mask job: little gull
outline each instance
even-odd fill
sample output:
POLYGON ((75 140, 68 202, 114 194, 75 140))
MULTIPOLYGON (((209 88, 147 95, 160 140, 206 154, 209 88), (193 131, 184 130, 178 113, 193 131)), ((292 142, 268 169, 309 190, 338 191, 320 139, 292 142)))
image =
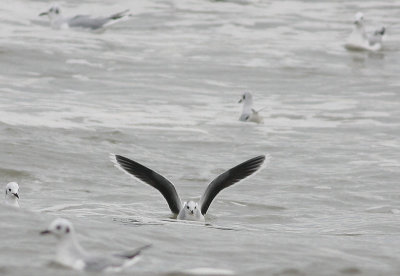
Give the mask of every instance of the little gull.
POLYGON ((204 221, 204 217, 211 203, 220 191, 255 173, 261 167, 265 160, 265 156, 263 155, 255 157, 232 168, 220 175, 210 183, 201 197, 199 202, 190 201, 182 202, 173 184, 161 175, 150 169, 134 161, 120 155, 111 154, 110 158, 116 167, 128 174, 137 178, 141 181, 157 189, 165 198, 173 214, 176 215, 178 220, 204 221))
POLYGON ((355 17, 353 30, 344 46, 346 49, 351 50, 360 51, 364 50, 371 51, 377 51, 381 49, 383 45, 382 40, 383 36, 386 31, 385 27, 381 27, 381 28, 374 31, 373 33, 369 34, 365 31, 364 21, 364 17, 363 13, 359 12, 355 16, 355 17))
POLYGON ((12 206, 19 207, 19 201, 18 203, 19 198, 19 194, 18 193, 19 189, 19 185, 15 182, 11 182, 7 184, 5 190, 5 203, 12 206))
POLYGON ((40 13, 39 16, 47 15, 49 17, 52 28, 56 29, 79 28, 94 30, 100 30, 124 19, 130 16, 129 10, 122 11, 106 17, 93 17, 89 15, 78 15, 71 17, 64 17, 61 12, 61 9, 57 5, 53 5, 48 11, 40 13))
POLYGON ((142 250, 149 247, 149 245, 144 246, 134 250, 107 256, 100 256, 96 254, 90 254, 81 247, 76 237, 74 228, 71 222, 65 219, 57 218, 52 222, 48 228, 40 233, 41 235, 52 234, 57 238, 58 242, 56 256, 56 261, 62 265, 73 268, 77 270, 97 271, 119 271, 123 268, 133 264, 137 259, 142 250))
POLYGON ((263 119, 259 114, 259 112, 263 109, 256 111, 256 110, 252 108, 253 104, 252 94, 249 92, 245 92, 239 101, 239 103, 243 103, 243 108, 242 113, 239 119, 241 121, 248 122, 263 123, 263 119))

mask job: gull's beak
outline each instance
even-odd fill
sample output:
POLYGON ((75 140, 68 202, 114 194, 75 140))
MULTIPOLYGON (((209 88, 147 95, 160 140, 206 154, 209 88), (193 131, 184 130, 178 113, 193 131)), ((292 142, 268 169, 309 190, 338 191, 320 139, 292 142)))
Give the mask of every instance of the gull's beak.
POLYGON ((41 16, 48 15, 48 11, 44 12, 43 12, 38 15, 41 16))
POLYGON ((19 197, 18 193, 13 193, 13 195, 19 199, 19 197))
POLYGON ((191 214, 194 214, 194 212, 195 211, 191 210, 191 214))
POLYGON ((49 230, 43 230, 45 231, 41 231, 40 234, 41 235, 51 234, 51 231, 49 230))
POLYGON ((242 103, 243 99, 241 98, 238 102, 238 103, 242 103))

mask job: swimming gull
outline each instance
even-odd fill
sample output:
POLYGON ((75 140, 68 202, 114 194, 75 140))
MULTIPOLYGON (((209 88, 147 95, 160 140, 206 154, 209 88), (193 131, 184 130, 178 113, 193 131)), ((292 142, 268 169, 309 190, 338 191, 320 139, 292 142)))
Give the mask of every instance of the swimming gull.
POLYGON ((259 112, 263 109, 261 109, 257 111, 253 108, 253 98, 251 93, 249 92, 245 92, 239 101, 239 103, 243 103, 243 106, 242 113, 239 119, 241 121, 248 122, 263 123, 263 119, 260 115, 259 112))
POLYGON ((137 259, 142 250, 143 250, 151 246, 147 245, 130 251, 106 256, 100 256, 96 254, 91 254, 83 249, 77 240, 75 230, 71 222, 65 219, 57 218, 50 224, 48 228, 40 233, 41 235, 52 234, 57 238, 58 242, 56 256, 56 261, 65 266, 73 268, 77 270, 98 271, 119 271, 128 266, 132 265, 137 259))
POLYGON ((255 173, 261 167, 264 162, 266 157, 263 155, 255 157, 232 168, 215 178, 207 187, 199 202, 190 201, 182 202, 173 184, 161 175, 150 169, 138 163, 123 156, 111 154, 110 157, 115 166, 131 176, 135 177, 141 181, 157 189, 165 198, 173 214, 176 215, 178 220, 204 221, 204 216, 209 208, 210 204, 219 192, 224 189, 255 173))
POLYGON ((19 207, 19 193, 18 195, 19 189, 19 185, 15 182, 11 182, 7 184, 5 190, 5 203, 8 205, 12 206, 19 207))
POLYGON ((373 51, 377 51, 381 49, 383 45, 382 39, 386 31, 386 27, 382 27, 369 34, 365 31, 364 17, 363 13, 359 12, 355 15, 353 31, 348 38, 344 46, 346 49, 351 50, 359 51, 364 50, 373 51))
POLYGON ((89 15, 78 15, 71 17, 65 17, 62 15, 60 7, 56 5, 52 5, 48 11, 40 13, 39 16, 47 15, 49 17, 52 28, 56 29, 79 28, 94 30, 101 30, 126 18, 130 16, 129 10, 122 11, 106 17, 93 17, 89 15))

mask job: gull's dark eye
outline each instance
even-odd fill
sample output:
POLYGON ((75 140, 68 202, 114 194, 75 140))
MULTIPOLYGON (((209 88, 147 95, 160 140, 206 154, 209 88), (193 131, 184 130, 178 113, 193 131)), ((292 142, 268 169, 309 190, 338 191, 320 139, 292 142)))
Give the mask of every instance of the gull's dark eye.
POLYGON ((59 9, 56 9, 55 12, 57 14, 59 14, 59 9))
POLYGON ((61 228, 61 226, 59 225, 55 228, 58 230, 62 229, 61 228))
POLYGON ((69 233, 70 231, 69 227, 66 228, 66 233, 69 233))
POLYGON ((195 206, 195 209, 197 209, 197 206, 195 206))
POLYGON ((189 209, 189 206, 187 206, 187 209, 189 209))
POLYGON ((10 187, 9 189, 8 189, 10 193, 11 191, 10 187))

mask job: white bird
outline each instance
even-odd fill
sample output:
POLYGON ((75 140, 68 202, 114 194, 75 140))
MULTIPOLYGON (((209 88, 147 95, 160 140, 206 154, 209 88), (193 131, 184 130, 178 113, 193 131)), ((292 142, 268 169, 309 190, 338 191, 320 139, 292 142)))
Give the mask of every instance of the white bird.
POLYGON ((249 92, 245 92, 239 101, 239 104, 243 102, 243 106, 242 113, 239 119, 241 121, 248 122, 263 123, 263 119, 260 115, 259 112, 263 109, 256 111, 253 107, 253 101, 252 94, 249 92))
POLYGON ((61 12, 61 9, 56 5, 52 5, 48 11, 40 13, 39 16, 47 15, 50 20, 51 27, 55 29, 80 28, 94 30, 101 30, 122 20, 132 15, 127 10, 105 17, 93 17, 89 15, 78 15, 71 17, 64 17, 61 12))
POLYGON ((12 206, 19 207, 19 193, 18 195, 19 189, 19 185, 15 182, 11 182, 7 184, 5 190, 5 203, 8 205, 12 206))
POLYGON ((62 265, 78 270, 97 271, 118 271, 125 267, 133 264, 137 259, 142 250, 149 247, 149 245, 144 246, 134 250, 122 253, 105 256, 101 256, 94 254, 90 254, 82 248, 77 239, 74 227, 70 221, 61 218, 57 218, 50 224, 48 228, 40 233, 41 235, 52 234, 57 238, 58 242, 56 256, 56 261, 62 265))
POLYGON ((377 51, 381 49, 383 45, 382 38, 386 31, 385 27, 381 27, 381 28, 374 31, 373 33, 369 34, 366 32, 364 22, 364 17, 363 13, 359 12, 355 16, 353 31, 348 38, 346 43, 345 43, 344 47, 349 50, 354 50, 358 51, 362 50, 377 51))
POLYGON ((234 184, 256 172, 264 162, 265 156, 263 155, 253 158, 238 165, 232 168, 220 175, 211 182, 206 189, 199 202, 190 201, 186 202, 182 202, 173 184, 161 175, 150 169, 134 161, 122 156, 112 154, 110 157, 115 166, 131 176, 138 178, 141 181, 157 189, 165 198, 173 214, 176 215, 178 220, 204 221, 204 216, 213 200, 220 191, 234 184))

